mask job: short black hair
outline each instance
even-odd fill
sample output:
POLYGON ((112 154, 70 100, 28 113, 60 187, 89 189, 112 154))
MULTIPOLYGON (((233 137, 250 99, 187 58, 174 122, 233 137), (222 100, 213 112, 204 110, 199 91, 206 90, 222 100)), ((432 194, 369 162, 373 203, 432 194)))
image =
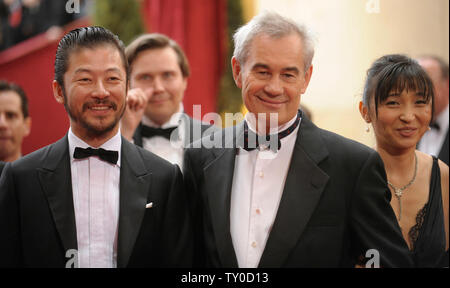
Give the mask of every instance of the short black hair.
POLYGON ((24 91, 20 86, 16 84, 11 82, 7 82, 6 80, 0 80, 0 92, 12 91, 18 94, 19 97, 21 101, 21 108, 24 119, 28 117, 29 117, 28 99, 24 91))
POLYGON ((89 27, 84 27, 75 29, 66 34, 60 41, 57 48, 54 67, 55 73, 54 78, 62 88, 64 92, 64 83, 63 78, 64 74, 67 70, 68 62, 70 54, 80 48, 93 48, 102 45, 111 45, 117 48, 120 54, 126 73, 126 83, 128 87, 129 67, 125 54, 125 47, 122 41, 117 36, 107 29, 99 26, 91 26, 89 27))
MULTIPOLYGON (((367 72, 367 76, 364 89, 363 98, 363 104, 369 107, 371 98, 374 97, 376 115, 378 115, 378 104, 382 102, 388 97, 390 92, 393 91, 402 92, 404 89, 416 91, 424 96, 424 100, 428 103, 435 100, 434 99, 433 85, 428 75, 418 63, 417 61, 404 55, 398 54, 389 54, 381 57, 374 62, 367 72)), ((432 108, 432 117, 434 114, 434 108, 432 108)))

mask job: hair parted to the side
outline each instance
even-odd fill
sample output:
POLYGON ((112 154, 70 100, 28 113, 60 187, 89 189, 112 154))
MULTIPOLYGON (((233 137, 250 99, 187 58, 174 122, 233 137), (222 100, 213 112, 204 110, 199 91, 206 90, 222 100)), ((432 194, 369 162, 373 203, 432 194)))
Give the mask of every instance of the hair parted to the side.
POLYGON ((297 23, 290 19, 273 12, 265 11, 254 17, 251 21, 237 29, 233 37, 234 43, 234 50, 233 55, 240 63, 244 64, 247 59, 250 45, 255 36, 263 34, 267 35, 271 37, 278 38, 293 34, 298 34, 302 41, 303 47, 304 73, 308 70, 311 65, 314 54, 314 43, 312 35, 305 25, 297 23))
MULTIPOLYGON (((434 101, 433 85, 429 77, 417 61, 404 55, 398 54, 392 54, 383 56, 377 59, 368 70, 364 88, 363 97, 362 101, 365 106, 370 107, 370 100, 374 98, 376 116, 378 113, 378 105, 386 99, 392 91, 401 92, 404 90, 415 91, 423 95, 426 102, 434 101)), ((432 108, 432 118, 434 114, 434 108, 432 108)))
POLYGON ((168 47, 172 48, 175 52, 177 56, 178 64, 184 78, 189 77, 190 73, 190 69, 188 60, 185 54, 181 48, 176 41, 162 34, 156 33, 152 33, 150 34, 144 34, 138 37, 134 40, 126 47, 125 51, 129 66, 130 66, 130 72, 132 69, 132 65, 134 61, 138 56, 142 52, 146 50, 159 49, 168 47))
POLYGON ((29 117, 29 110, 28 99, 23 89, 18 85, 14 83, 8 82, 4 80, 0 80, 0 92, 3 92, 12 91, 18 94, 18 95, 21 100, 21 109, 23 116, 24 119, 28 117, 29 117))
POLYGON ((110 45, 114 47, 119 51, 126 73, 126 84, 128 85, 129 72, 128 63, 125 54, 125 48, 123 43, 117 36, 107 29, 99 26, 91 26, 89 27, 84 27, 75 29, 67 33, 59 42, 56 54, 54 67, 55 71, 55 75, 54 78, 62 88, 64 92, 64 84, 63 77, 65 72, 67 71, 69 58, 70 54, 81 48, 94 48, 103 45, 110 45))

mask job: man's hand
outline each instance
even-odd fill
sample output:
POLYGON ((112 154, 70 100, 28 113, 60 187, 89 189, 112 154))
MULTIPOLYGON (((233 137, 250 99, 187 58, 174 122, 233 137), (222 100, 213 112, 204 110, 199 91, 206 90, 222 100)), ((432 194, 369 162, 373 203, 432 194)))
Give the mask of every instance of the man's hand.
POLYGON ((141 120, 148 102, 148 96, 146 95, 151 95, 151 93, 145 93, 141 88, 136 88, 128 91, 127 101, 126 105, 126 109, 124 114, 121 120, 121 133, 127 140, 131 141, 135 131, 141 120))

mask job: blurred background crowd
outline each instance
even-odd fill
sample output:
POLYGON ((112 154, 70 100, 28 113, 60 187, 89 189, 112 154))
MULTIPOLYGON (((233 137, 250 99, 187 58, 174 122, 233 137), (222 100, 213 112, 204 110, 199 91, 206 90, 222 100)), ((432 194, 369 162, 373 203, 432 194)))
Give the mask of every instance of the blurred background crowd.
POLYGON ((448 63, 449 45, 449 0, 424 1, 420 0, 277 0, 44 0, 0 0, 0 79, 16 83, 23 88, 29 99, 29 112, 33 119, 33 127, 29 136, 25 138, 22 152, 26 154, 53 142, 66 133, 69 125, 64 109, 56 103, 52 95, 51 86, 54 58, 57 43, 64 33, 78 26, 97 25, 103 26, 117 34, 126 45, 142 33, 151 32, 163 33, 176 40, 187 54, 192 70, 183 103, 187 114, 193 115, 193 105, 201 105, 201 116, 214 111, 221 114, 245 112, 240 93, 232 80, 230 60, 232 48, 231 35, 241 25, 263 10, 275 11, 305 24, 311 28, 316 40, 316 51, 313 63, 315 69, 307 92, 302 98, 302 104, 311 112, 313 120, 317 125, 373 147, 374 139, 372 132, 365 133, 366 124, 361 119, 357 106, 360 100, 367 69, 374 60, 383 55, 393 53, 402 53, 414 58, 423 55, 438 55, 448 63))

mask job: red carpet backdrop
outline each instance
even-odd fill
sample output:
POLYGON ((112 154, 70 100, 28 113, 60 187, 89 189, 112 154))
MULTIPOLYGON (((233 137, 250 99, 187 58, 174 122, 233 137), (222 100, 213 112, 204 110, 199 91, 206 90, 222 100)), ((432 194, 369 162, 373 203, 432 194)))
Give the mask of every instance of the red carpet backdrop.
POLYGON ((185 111, 192 116, 192 106, 202 104, 202 115, 216 111, 216 102, 220 78, 225 66, 229 61, 225 59, 226 55, 226 0, 145 0, 142 4, 143 17, 147 30, 151 32, 157 32, 165 34, 177 41, 184 50, 189 60, 192 69, 184 101, 185 111))
MULTIPOLYGON (((0 79, 5 79, 21 86, 24 90, 28 97, 29 103, 29 110, 32 121, 31 133, 28 137, 24 138, 22 149, 22 154, 27 154, 51 143, 56 141, 66 133, 69 126, 69 121, 63 106, 57 103, 53 96, 52 87, 52 81, 54 77, 54 60, 58 42, 47 39, 46 34, 41 34, 16 45, 0 53, 0 79)), ((74 28, 89 25, 88 19, 82 19, 70 24, 66 28, 66 32, 74 28)))
MULTIPOLYGON (((187 113, 192 115, 193 105, 201 105, 202 115, 211 112, 216 112, 219 83, 224 67, 228 62, 226 58, 226 0, 143 0, 141 4, 141 13, 148 32, 157 32, 165 34, 177 41, 185 51, 190 62, 191 68, 191 74, 184 100, 184 106, 187 113)), ((51 85, 54 73, 54 59, 58 41, 49 40, 44 34, 40 34, 4 51, 0 52, 0 79, 14 82, 23 87, 29 99, 32 122, 31 134, 24 140, 22 153, 27 154, 51 143, 62 137, 66 133, 69 126, 69 122, 64 108, 54 100, 51 85)), ((76 27, 91 25, 91 19, 85 18, 65 26, 66 33, 76 27)))

